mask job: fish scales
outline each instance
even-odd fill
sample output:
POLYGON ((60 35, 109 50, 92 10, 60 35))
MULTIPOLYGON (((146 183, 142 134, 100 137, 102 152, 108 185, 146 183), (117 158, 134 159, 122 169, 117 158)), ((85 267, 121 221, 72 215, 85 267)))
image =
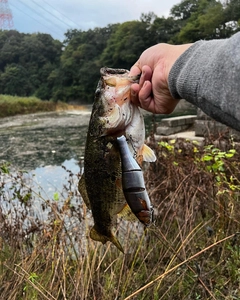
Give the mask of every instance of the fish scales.
MULTIPOLYGON (((95 224, 94 227, 96 231, 104 237, 108 237, 112 239, 111 229, 113 225, 115 215, 122 210, 126 202, 123 196, 120 184, 121 180, 121 167, 120 156, 117 148, 112 139, 107 136, 100 139, 95 139, 90 135, 88 135, 87 142, 87 148, 92 150, 85 153, 85 162, 84 169, 85 183, 95 224)), ((104 244, 107 240, 107 239, 102 238, 101 240, 104 244)), ((93 234, 92 238, 94 238, 93 234)))

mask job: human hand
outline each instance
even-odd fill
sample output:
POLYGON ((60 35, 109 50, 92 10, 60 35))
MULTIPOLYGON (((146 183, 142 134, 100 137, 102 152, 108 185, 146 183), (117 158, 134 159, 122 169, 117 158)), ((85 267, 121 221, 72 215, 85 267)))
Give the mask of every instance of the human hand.
POLYGON ((136 104, 148 111, 157 114, 168 114, 172 112, 178 103, 179 99, 174 99, 171 95, 168 84, 168 79, 169 73, 173 65, 179 56, 189 48, 193 44, 177 45, 164 44, 160 43, 147 49, 143 52, 138 60, 132 67, 128 76, 134 76, 141 73, 139 84, 132 84, 131 89, 131 100, 136 104))

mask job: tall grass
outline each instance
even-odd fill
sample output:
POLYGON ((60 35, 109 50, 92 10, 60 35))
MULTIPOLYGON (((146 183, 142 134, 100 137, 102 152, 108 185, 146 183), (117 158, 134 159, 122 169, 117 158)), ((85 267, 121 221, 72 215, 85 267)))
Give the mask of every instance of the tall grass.
POLYGON ((34 113, 39 112, 54 111, 58 109, 65 109, 69 106, 68 105, 64 103, 57 103, 50 101, 43 101, 35 97, 22 97, 6 95, 0 95, 0 117, 4 117, 11 116, 19 114, 23 114, 34 113))
POLYGON ((120 240, 124 248, 125 254, 121 253, 109 243, 105 245, 91 240, 88 236, 91 217, 76 190, 76 182, 81 175, 66 170, 70 181, 59 194, 59 200, 43 197, 43 193, 35 194, 31 187, 31 178, 20 171, 12 170, 8 165, 2 165, 0 176, 1 180, 0 193, 1 200, 0 219, 1 250, 0 255, 0 299, 95 299, 99 300, 126 299, 218 299, 240 299, 240 202, 239 195, 240 183, 240 155, 235 145, 230 143, 223 150, 213 146, 202 146, 186 141, 162 141, 159 145, 154 141, 151 146, 156 149, 157 163, 151 165, 145 172, 146 184, 155 209, 155 223, 146 230, 139 224, 119 220, 117 229, 120 240), (48 218, 36 216, 36 210, 41 208, 48 218), (36 208, 36 197, 41 205, 36 208))

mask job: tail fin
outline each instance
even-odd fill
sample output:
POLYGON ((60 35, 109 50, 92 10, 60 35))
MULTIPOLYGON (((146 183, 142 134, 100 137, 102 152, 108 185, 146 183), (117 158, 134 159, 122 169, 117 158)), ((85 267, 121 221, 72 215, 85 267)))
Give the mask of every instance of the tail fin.
POLYGON ((120 243, 116 237, 111 231, 109 236, 106 236, 99 233, 95 227, 94 225, 90 231, 90 237, 94 240, 102 242, 104 244, 108 241, 112 242, 123 254, 124 252, 124 251, 120 243))

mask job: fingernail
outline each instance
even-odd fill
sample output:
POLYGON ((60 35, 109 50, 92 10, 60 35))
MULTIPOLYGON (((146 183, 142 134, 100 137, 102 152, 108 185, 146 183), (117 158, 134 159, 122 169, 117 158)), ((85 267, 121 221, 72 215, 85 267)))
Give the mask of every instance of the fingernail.
POLYGON ((147 85, 147 81, 144 81, 143 86, 144 89, 147 85))
POLYGON ((131 90, 131 96, 134 97, 138 94, 134 91, 132 90, 131 90))

